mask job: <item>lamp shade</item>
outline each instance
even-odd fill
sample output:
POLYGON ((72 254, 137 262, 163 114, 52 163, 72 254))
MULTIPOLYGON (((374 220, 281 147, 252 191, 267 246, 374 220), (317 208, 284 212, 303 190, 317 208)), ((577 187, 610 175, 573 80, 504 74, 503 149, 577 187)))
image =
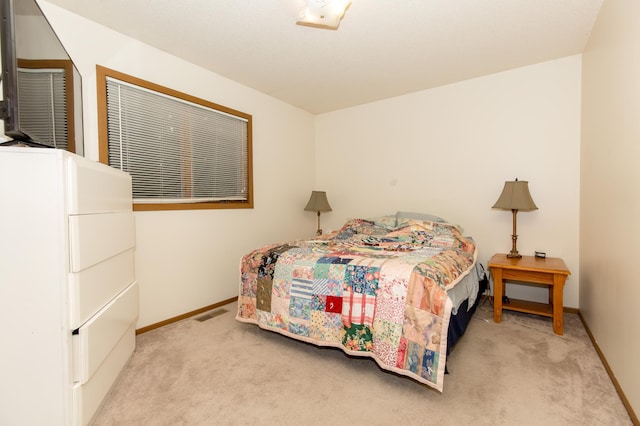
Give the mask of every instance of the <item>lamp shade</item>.
POLYGON ((505 182, 502 192, 499 198, 492 207, 498 209, 511 210, 530 211, 538 209, 533 200, 530 194, 527 181, 518 181, 516 177, 516 181, 509 181, 505 182))
POLYGON ((304 210, 309 211, 323 212, 332 211, 332 209, 329 204, 327 198, 325 191, 312 191, 310 198, 306 206, 305 206, 304 210))

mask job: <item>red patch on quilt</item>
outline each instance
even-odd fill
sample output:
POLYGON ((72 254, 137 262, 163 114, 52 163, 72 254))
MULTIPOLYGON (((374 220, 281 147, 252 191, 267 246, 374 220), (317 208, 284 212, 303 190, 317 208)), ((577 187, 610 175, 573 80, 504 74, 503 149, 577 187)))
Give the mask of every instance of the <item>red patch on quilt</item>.
POLYGON ((342 313, 342 304, 343 298, 339 296, 335 296, 327 295, 326 298, 326 304, 325 311, 327 312, 338 313, 342 313))

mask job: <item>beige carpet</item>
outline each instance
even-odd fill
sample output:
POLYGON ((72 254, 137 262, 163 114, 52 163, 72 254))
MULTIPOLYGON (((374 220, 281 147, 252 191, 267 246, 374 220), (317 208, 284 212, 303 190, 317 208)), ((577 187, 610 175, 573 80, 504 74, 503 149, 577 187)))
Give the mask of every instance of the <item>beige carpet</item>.
POLYGON ((502 324, 493 324, 491 306, 486 301, 476 313, 467 332, 447 360, 450 374, 446 375, 442 394, 407 378, 384 372, 370 359, 349 357, 337 349, 315 347, 235 320, 236 303, 225 306, 227 312, 202 322, 191 318, 138 336, 136 352, 95 419, 95 425, 388 425, 394 424, 413 425, 628 425, 632 424, 577 315, 565 314, 564 336, 553 335, 550 319, 505 311, 502 324))

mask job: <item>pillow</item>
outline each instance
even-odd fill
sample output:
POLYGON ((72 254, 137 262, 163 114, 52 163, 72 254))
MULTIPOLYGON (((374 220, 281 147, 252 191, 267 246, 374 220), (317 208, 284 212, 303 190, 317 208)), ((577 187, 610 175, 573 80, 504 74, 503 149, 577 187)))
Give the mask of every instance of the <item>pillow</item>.
POLYGON ((435 215, 420 213, 412 212, 408 212, 398 211, 396 214, 397 223, 400 223, 401 219, 422 220, 429 220, 427 221, 446 223, 447 220, 435 215))
POLYGON ((372 222, 376 225, 384 227, 390 229, 394 229, 396 226, 396 216, 394 215, 385 215, 367 219, 368 220, 372 222))
MULTIPOLYGON (((449 223, 447 220, 438 216, 424 213, 408 212, 398 211, 396 214, 396 227, 399 227, 405 225, 412 220, 425 220, 438 223, 449 223)), ((453 224, 459 230, 461 234, 464 234, 464 229, 461 225, 453 224)))

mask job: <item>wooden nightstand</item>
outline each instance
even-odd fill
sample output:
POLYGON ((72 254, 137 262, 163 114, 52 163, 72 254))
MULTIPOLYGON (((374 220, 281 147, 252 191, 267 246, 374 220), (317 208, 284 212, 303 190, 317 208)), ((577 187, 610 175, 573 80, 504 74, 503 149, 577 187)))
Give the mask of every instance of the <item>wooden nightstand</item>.
POLYGON ((563 335, 563 288, 567 277, 570 273, 562 259, 558 258, 537 258, 533 256, 523 256, 519 258, 508 258, 506 254, 495 254, 488 263, 494 280, 494 321, 500 324, 503 309, 546 316, 553 318, 553 329, 556 334, 563 335), (505 281, 517 283, 529 283, 549 286, 549 304, 512 299, 509 304, 503 304, 505 281))

